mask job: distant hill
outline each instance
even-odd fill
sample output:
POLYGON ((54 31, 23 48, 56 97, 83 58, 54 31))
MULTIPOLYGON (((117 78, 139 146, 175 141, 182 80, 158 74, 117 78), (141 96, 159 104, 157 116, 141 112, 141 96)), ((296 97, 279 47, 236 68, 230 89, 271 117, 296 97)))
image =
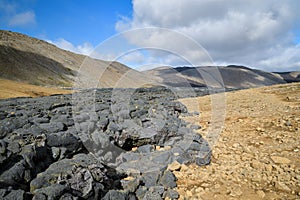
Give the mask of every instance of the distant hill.
MULTIPOLYGON (((176 87, 206 87, 206 80, 217 80, 218 74, 214 74, 215 67, 179 67, 175 68, 164 66, 143 72, 140 72, 130 68, 125 65, 118 62, 112 62, 95 59, 82 55, 63 50, 47 42, 18 33, 0 30, 0 78, 24 83, 50 87, 71 87, 80 88, 93 86, 94 87, 108 88, 113 87, 133 88, 157 85, 164 85, 176 87), (80 67, 84 67, 84 71, 80 70, 80 67), (204 80, 203 76, 207 77, 204 80)), ((291 82, 300 81, 300 72, 291 72, 271 73, 242 66, 231 65, 226 67, 221 66, 217 67, 226 88, 249 88, 291 82)), ((214 85, 208 85, 214 87, 214 85)))
MULTIPOLYGON (((153 82, 149 77, 118 62, 111 62, 90 58, 86 56, 73 53, 59 48, 47 42, 18 33, 0 30, 0 78, 44 86, 67 87, 72 87, 77 74, 80 78, 79 82, 83 85, 90 85, 89 80, 99 80, 98 87, 115 87, 116 85, 119 87, 136 87, 153 82), (86 69, 84 74, 78 74, 79 69, 83 62, 86 69)), ((79 87, 78 83, 76 86, 79 87)))
MULTIPOLYGON (((169 67, 163 67, 157 68, 143 72, 146 74, 152 75, 157 77, 157 81, 163 84, 170 85, 177 87, 184 87, 188 85, 195 87, 203 87, 207 85, 203 76, 206 76, 206 80, 215 79, 214 83, 218 83, 218 75, 223 78, 223 82, 225 87, 234 89, 249 88, 263 86, 286 83, 289 82, 295 82, 300 81, 300 72, 273 73, 263 71, 249 68, 244 66, 231 65, 224 67, 223 66, 213 67, 209 66, 205 67, 179 67, 175 68, 169 67), (215 74, 216 71, 219 74, 215 74)), ((213 87, 217 85, 215 85, 209 85, 213 87)))
POLYGON ((296 82, 300 82, 300 71, 295 71, 291 72, 275 72, 273 73, 278 75, 288 83, 296 82))

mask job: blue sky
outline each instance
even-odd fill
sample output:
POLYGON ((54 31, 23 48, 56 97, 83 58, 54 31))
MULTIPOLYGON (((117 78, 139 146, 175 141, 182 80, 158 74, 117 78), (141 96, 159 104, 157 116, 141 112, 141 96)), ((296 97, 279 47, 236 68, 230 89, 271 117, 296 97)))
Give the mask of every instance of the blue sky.
POLYGON ((59 38, 63 38, 71 42, 76 46, 88 41, 92 44, 97 44, 111 36, 116 34, 115 23, 119 20, 121 16, 125 16, 130 17, 132 14, 132 5, 130 0, 93 1, 69 0, 53 0, 49 1, 41 0, 26 0, 6 1, 0 0, 0 4, 5 5, 10 5, 12 10, 10 13, 0 12, 1 20, 1 29, 10 30, 23 33, 35 37, 47 39, 51 40, 55 40, 59 38), (14 24, 9 23, 10 18, 15 15, 28 12, 33 13, 33 16, 26 16, 28 17, 27 21, 21 21, 14 24))
POLYGON ((297 10, 300 6, 300 1, 294 0, 279 1, 275 0, 254 0, 246 2, 238 0, 218 0, 210 1, 188 0, 170 0, 166 1, 158 0, 114 0, 106 1, 54 0, 50 1, 42 0, 0 0, 0 28, 22 33, 45 40, 61 48, 75 52, 103 59, 110 60, 116 59, 134 68, 143 68, 143 66, 152 66, 169 65, 176 66, 191 63, 197 65, 206 65, 214 64, 218 65, 239 64, 269 71, 283 71, 300 70, 300 14, 297 10), (129 35, 126 31, 149 27, 157 27, 157 30, 147 29, 140 31, 129 31, 129 35))

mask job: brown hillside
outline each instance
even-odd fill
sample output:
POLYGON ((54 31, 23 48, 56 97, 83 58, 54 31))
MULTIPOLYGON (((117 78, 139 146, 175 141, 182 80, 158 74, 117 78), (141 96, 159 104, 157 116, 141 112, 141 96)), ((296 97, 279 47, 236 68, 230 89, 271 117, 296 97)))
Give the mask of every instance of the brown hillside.
POLYGON ((45 86, 68 87, 72 87, 76 79, 75 87, 90 86, 89 81, 94 80, 98 82, 99 87, 114 87, 117 85, 121 87, 136 87, 146 84, 153 83, 153 80, 147 76, 120 63, 116 62, 112 62, 89 58, 89 57, 66 51, 44 41, 21 34, 8 31, 0 31, 0 72, 1 70, 0 78, 29 83, 32 84, 45 86))
POLYGON ((57 94, 67 94, 72 92, 73 91, 53 88, 49 88, 33 85, 18 82, 4 79, 0 79, 0 99, 12 98, 19 97, 36 97, 47 96, 57 94))

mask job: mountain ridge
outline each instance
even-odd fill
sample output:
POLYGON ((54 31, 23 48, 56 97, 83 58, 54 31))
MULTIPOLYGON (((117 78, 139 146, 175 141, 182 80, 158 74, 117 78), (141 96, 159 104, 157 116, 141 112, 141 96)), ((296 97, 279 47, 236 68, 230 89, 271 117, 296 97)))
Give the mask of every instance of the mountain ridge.
POLYGON ((176 87, 182 87, 189 84, 195 87, 206 87, 206 81, 210 79, 209 77, 202 78, 204 76, 214 74, 216 75, 214 82, 223 82, 224 87, 228 88, 239 89, 280 84, 292 82, 300 82, 300 72, 297 71, 293 72, 268 72, 243 66, 237 65, 229 65, 227 66, 210 66, 192 67, 186 66, 171 68, 156 68, 149 70, 143 72, 147 74, 154 75, 161 78, 156 80, 160 81, 160 83, 165 84, 169 84, 176 87))
POLYGON ((116 84, 119 87, 139 86, 148 83, 152 83, 153 81, 141 73, 121 63, 114 61, 106 61, 92 58, 65 50, 59 48, 54 45, 42 40, 30 37, 26 35, 9 31, 0 30, 0 70, 2 71, 0 78, 37 85, 45 86, 68 87, 77 86, 75 87, 90 85, 83 82, 85 81, 96 80, 98 81, 97 87, 114 87, 116 84), (122 78, 124 83, 119 85, 118 81, 122 78), (95 71, 97 75, 102 75, 99 77, 95 77, 95 71), (84 67, 88 69, 81 69, 84 67), (129 81, 133 79, 135 81, 129 81))
POLYGON ((40 86, 66 88, 82 88, 89 87, 110 88, 117 87, 130 88, 147 87, 155 85, 163 85, 169 87, 213 87, 222 85, 226 88, 240 89, 300 81, 300 72, 283 72, 273 73, 238 65, 220 66, 192 67, 183 66, 179 67, 161 66, 157 68, 141 72, 133 69, 121 63, 114 61, 107 61, 96 59, 61 49, 48 42, 19 33, 4 30, 0 30, 0 69, 1 71, 0 78, 40 86), (206 80, 215 80, 207 84, 206 80), (203 75, 208 76, 203 79, 203 75))

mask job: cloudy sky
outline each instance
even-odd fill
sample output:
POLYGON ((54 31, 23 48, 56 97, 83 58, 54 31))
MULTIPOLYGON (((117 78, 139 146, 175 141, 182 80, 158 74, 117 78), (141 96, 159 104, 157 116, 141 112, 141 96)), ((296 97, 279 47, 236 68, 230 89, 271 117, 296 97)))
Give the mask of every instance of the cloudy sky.
POLYGON ((138 0, 82 1, 76 0, 72 1, 56 0, 51 1, 31 0, 0 0, 0 23, 1 29, 16 31, 35 37, 46 40, 64 49, 105 59, 117 59, 133 67, 156 65, 169 65, 176 66, 189 63, 196 65, 214 64, 218 65, 239 64, 269 71, 281 71, 300 70, 300 12, 296 9, 300 8, 300 0, 251 0, 247 1, 239 0, 138 0))

